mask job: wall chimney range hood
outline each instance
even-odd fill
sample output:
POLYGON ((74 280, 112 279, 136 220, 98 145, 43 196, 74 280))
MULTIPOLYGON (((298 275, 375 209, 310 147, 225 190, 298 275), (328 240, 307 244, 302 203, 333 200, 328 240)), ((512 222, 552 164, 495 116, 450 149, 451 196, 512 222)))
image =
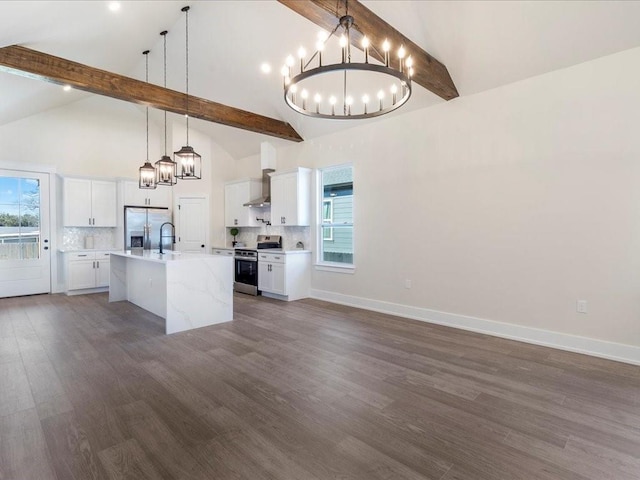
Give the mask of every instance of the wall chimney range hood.
POLYGON ((243 206, 254 207, 269 207, 271 204, 270 174, 276 170, 270 168, 266 168, 262 170, 262 195, 259 197, 248 202, 243 204, 243 206))

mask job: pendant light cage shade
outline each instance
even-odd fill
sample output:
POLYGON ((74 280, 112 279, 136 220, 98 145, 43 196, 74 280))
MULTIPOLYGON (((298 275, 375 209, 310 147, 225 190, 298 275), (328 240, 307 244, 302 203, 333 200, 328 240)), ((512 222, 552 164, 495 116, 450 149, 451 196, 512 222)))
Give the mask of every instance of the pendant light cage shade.
POLYGON ((200 155, 194 151, 193 147, 187 145, 182 147, 180 150, 174 153, 176 167, 175 176, 180 179, 202 179, 202 159, 200 155))
POLYGON ((139 169, 139 189, 156 189, 156 171, 153 165, 147 160, 139 169))
POLYGON ((168 155, 163 155, 159 160, 155 162, 156 168, 156 181, 157 185, 172 186, 176 184, 177 180, 175 176, 176 168, 176 164, 168 155))
MULTIPOLYGON (((139 189, 156 189, 156 171, 154 166, 149 162, 149 116, 148 107, 146 107, 146 161, 139 169, 139 189)), ((142 55, 145 55, 146 71, 146 81, 148 84, 148 58, 149 50, 145 50, 142 55)))

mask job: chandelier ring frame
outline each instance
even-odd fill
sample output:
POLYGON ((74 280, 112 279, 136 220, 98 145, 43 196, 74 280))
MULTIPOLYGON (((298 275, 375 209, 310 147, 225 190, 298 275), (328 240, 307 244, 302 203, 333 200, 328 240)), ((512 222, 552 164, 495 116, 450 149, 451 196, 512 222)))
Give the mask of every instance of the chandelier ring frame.
POLYGON ((392 112, 400 107, 409 100, 412 92, 411 77, 405 73, 387 66, 368 63, 337 63, 316 67, 305 71, 291 78, 290 81, 284 90, 284 97, 285 101, 289 107, 301 114, 315 118, 349 120, 365 119, 380 116, 392 112), (292 97, 290 90, 293 85, 298 85, 305 80, 318 75, 335 72, 348 72, 350 71, 363 71, 379 73, 393 77, 399 80, 403 86, 404 94, 393 104, 383 109, 363 114, 351 114, 353 115, 319 113, 315 111, 304 109, 295 103, 292 97))

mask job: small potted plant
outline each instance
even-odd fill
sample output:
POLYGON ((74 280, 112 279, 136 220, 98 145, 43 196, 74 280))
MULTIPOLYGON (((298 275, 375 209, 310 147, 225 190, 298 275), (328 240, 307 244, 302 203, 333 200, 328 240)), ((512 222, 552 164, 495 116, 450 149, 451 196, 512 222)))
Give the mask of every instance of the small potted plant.
POLYGON ((229 232, 233 237, 232 246, 236 247, 235 246, 237 242, 236 241, 236 237, 239 233, 239 229, 235 228, 231 228, 229 231, 229 232))

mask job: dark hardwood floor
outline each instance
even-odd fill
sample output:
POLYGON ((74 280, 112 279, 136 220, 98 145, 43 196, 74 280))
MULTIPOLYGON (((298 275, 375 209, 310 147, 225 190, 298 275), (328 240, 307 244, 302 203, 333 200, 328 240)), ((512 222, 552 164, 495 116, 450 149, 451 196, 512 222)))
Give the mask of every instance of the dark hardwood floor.
POLYGON ((289 303, 236 295, 234 322, 165 337, 162 320, 126 302, 109 304, 105 294, 72 297, 48 295, 0 300, 0 480, 179 479, 410 479, 637 480, 640 476, 640 367, 549 349, 312 300, 289 303))

